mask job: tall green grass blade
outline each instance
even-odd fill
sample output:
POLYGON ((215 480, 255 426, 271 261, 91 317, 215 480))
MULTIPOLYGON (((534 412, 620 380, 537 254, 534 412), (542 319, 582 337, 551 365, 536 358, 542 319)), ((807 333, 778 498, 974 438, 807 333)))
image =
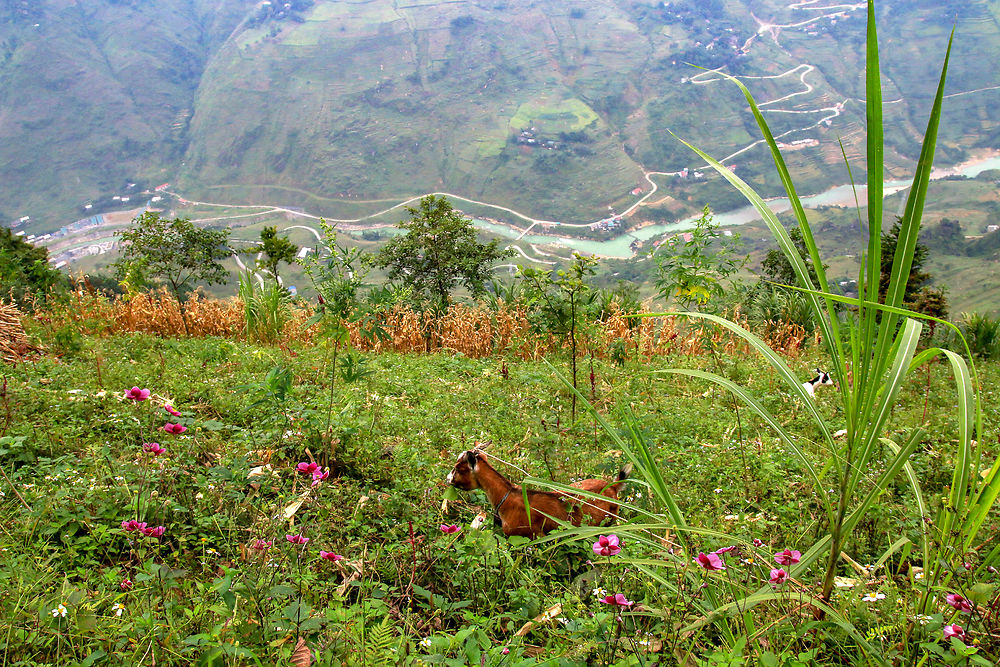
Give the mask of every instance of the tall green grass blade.
MULTIPOLYGON (((771 131, 749 89, 735 77, 719 72, 724 77, 739 87, 747 102, 768 147, 791 206, 806 248, 812 262, 821 296, 810 300, 814 316, 822 331, 829 350, 833 367, 838 375, 842 375, 845 370, 843 363, 844 353, 838 317, 831 300, 825 299, 826 318, 819 299, 830 290, 820 254, 790 173, 771 131)), ((764 213, 757 201, 761 198, 744 182, 727 169, 691 145, 683 142, 702 156, 725 178, 742 192, 748 200, 760 213, 779 242, 779 247, 791 263, 802 286, 811 288, 813 284, 802 260, 783 227, 771 213, 772 222, 764 213)), ((842 384, 839 388, 846 402, 850 389, 842 384)), ((762 206, 770 212, 769 207, 762 206)))
POLYGON ((858 506, 854 508, 843 524, 843 533, 846 537, 851 533, 856 525, 865 515, 879 497, 887 491, 889 485, 908 462, 909 456, 913 454, 925 434, 922 429, 916 429, 902 447, 897 447, 897 451, 884 471, 879 475, 870 491, 858 506))
POLYGON ((835 517, 828 493, 817 471, 809 459, 777 419, 758 401, 747 390, 724 377, 711 373, 694 369, 665 369, 658 373, 683 375, 708 380, 728 390, 739 398, 770 426, 778 436, 789 448, 796 458, 812 479, 818 495, 830 520, 835 517))
POLYGON ((770 366, 775 370, 785 383, 793 395, 798 397, 832 448, 834 444, 833 439, 826 421, 820 414, 815 402, 806 392, 797 376, 791 370, 780 355, 776 353, 761 339, 750 331, 731 321, 714 315, 698 312, 666 312, 662 313, 643 313, 640 317, 682 316, 707 320, 732 332, 748 343, 755 350, 763 356, 770 366))
POLYGON ((957 454, 949 498, 950 507, 960 518, 963 514, 968 492, 971 457, 972 421, 972 387, 967 367, 963 359, 953 352, 944 349, 943 353, 950 363, 955 381, 958 406, 958 417, 959 433, 957 454))
POLYGON ((848 486, 847 497, 852 497, 873 455, 879 438, 888 419, 909 368, 919 340, 922 326, 917 320, 907 319, 903 328, 896 338, 896 352, 890 372, 880 388, 878 405, 869 414, 869 422, 865 430, 865 436, 860 454, 853 466, 848 486))
MULTIPOLYGON (((954 30, 950 38, 940 77, 933 107, 930 115, 914 177, 902 219, 887 290, 884 301, 887 306, 901 307, 910 274, 914 251, 918 238, 923 209, 932 168, 950 53, 954 34, 954 30)), ((890 312, 879 324, 871 372, 866 373, 865 399, 862 403, 867 412, 875 404, 878 380, 884 371, 896 326, 900 318, 890 312)), ((871 222, 870 234, 876 234, 871 222)), ((873 263, 878 258, 868 258, 873 263)), ((869 294, 869 298, 873 298, 875 294, 869 294)))
MULTIPOLYGON (((882 97, 880 75, 879 50, 873 0, 868 0, 868 18, 866 40, 866 66, 867 194, 869 229, 869 239, 865 267, 865 280, 859 281, 860 297, 876 300, 873 295, 878 295, 881 275, 881 237, 883 206, 883 168, 884 150, 882 97)), ((865 331, 864 339, 870 342, 875 340, 877 323, 873 313, 861 311, 862 326, 865 331)), ((863 368, 862 379, 869 377, 867 370, 871 362, 870 358, 865 358, 857 368, 863 368)))
POLYGON ((642 438, 640 432, 634 425, 634 416, 628 414, 627 421, 630 438, 634 447, 601 415, 577 388, 547 360, 543 360, 570 392, 575 393, 579 402, 630 460, 647 482, 655 495, 666 507, 671 519, 676 526, 685 526, 686 522, 663 477, 652 453, 642 438))

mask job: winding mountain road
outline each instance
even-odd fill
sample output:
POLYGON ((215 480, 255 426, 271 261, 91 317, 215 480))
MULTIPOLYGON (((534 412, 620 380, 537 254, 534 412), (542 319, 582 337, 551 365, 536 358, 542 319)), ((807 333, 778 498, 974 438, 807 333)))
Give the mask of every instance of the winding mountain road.
MULTIPOLYGON (((572 228, 590 228, 603 221, 571 223, 536 218, 511 208, 446 192, 438 191, 414 196, 371 214, 353 218, 325 218, 328 222, 337 223, 345 232, 393 226, 387 223, 369 225, 364 223, 412 204, 428 195, 445 196, 453 200, 503 212, 526 222, 526 227, 494 221, 509 228, 516 236, 511 245, 523 259, 545 265, 557 263, 540 257, 564 258, 542 251, 530 241, 526 244, 538 257, 533 257, 517 244, 538 226, 572 228)), ((808 78, 816 72, 816 65, 804 62, 780 74, 757 76, 734 76, 741 80, 777 80, 796 76, 802 88, 758 104, 763 113, 809 116, 818 115, 815 121, 776 135, 774 139, 781 139, 790 135, 805 132, 824 125, 829 126, 842 114, 849 99, 827 106, 812 108, 780 108, 775 106, 796 98, 804 99, 815 92, 816 87, 808 78)), ((800 0, 787 5, 788 10, 811 13, 808 19, 789 23, 771 23, 751 14, 758 25, 755 35, 745 43, 745 51, 758 36, 769 35, 779 47, 780 30, 803 27, 824 20, 834 21, 867 7, 864 2, 824 4, 824 0, 800 0)), ((162 192, 186 204, 233 209, 265 209, 243 214, 200 218, 194 222, 208 222, 251 218, 280 213, 308 220, 321 220, 320 216, 279 206, 220 203, 190 200, 173 191, 162 192)), ((655 195, 659 187, 654 179, 658 176, 676 176, 679 172, 644 170, 643 175, 651 189, 620 213, 611 217, 624 217, 633 213, 655 195)), ((686 80, 692 85, 706 85, 726 81, 719 68, 702 72, 686 80)), ((761 138, 718 160, 723 164, 765 142, 761 138)), ((999 85, 947 95, 952 97, 999 89, 999 85)), ((319 231, 308 225, 294 225, 286 229, 307 229, 322 241, 319 231)), ((899 103, 903 100, 891 100, 885 104, 899 103)))

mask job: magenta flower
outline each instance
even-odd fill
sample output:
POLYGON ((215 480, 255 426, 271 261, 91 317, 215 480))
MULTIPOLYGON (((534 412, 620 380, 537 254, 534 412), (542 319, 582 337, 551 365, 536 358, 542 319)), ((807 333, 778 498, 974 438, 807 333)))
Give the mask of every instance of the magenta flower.
POLYGON ((300 534, 294 535, 286 535, 286 540, 291 543, 299 545, 304 545, 308 542, 310 538, 306 538, 300 534))
POLYGON ((608 595, 600 600, 602 603, 614 605, 621 607, 631 607, 635 603, 628 600, 621 592, 614 595, 608 595))
POLYGON ((166 451, 159 443, 153 442, 143 443, 143 452, 150 453, 157 457, 165 453, 166 451))
POLYGON ((127 578, 120 583, 121 590, 126 591, 132 590, 134 586, 133 582, 127 578))
POLYGON ((791 550, 786 548, 785 550, 775 555, 774 559, 779 565, 788 566, 800 562, 801 554, 798 550, 791 550))
POLYGON ((184 433, 187 429, 186 427, 178 423, 171 423, 169 422, 164 425, 163 430, 170 434, 174 434, 178 435, 184 433))
POLYGON ((150 396, 151 391, 145 388, 141 389, 135 386, 125 392, 125 398, 139 402, 147 400, 150 396))
POLYGON ((783 569, 770 569, 770 583, 774 585, 780 585, 784 583, 788 578, 787 572, 783 569))
POLYGON ((458 532, 462 529, 460 527, 454 524, 443 524, 438 527, 445 534, 453 534, 458 532))
POLYGON ((738 545, 733 545, 725 547, 716 550, 714 553, 718 555, 722 555, 738 549, 738 545))
POLYGON ((181 413, 175 409, 171 404, 164 405, 164 410, 170 415, 174 417, 180 417, 181 413))
POLYGON ((329 561, 334 562, 339 561, 345 557, 332 552, 322 551, 321 549, 320 554, 320 558, 325 559, 329 561))
POLYGON ((957 610, 968 613, 972 611, 972 606, 970 602, 960 594, 953 593, 946 596, 947 605, 948 604, 957 610))
POLYGON ((130 520, 126 521, 121 521, 121 528, 127 532, 142 531, 146 530, 147 524, 144 522, 139 522, 135 520, 130 520))
POLYGON ((257 539, 252 543, 251 548, 255 550, 263 551, 273 546, 273 541, 266 541, 261 539, 257 539))
POLYGON ((143 534, 148 537, 152 537, 157 538, 161 537, 165 532, 165 526, 158 526, 145 528, 140 529, 143 534))
POLYGON ((319 465, 313 462, 301 462, 297 465, 297 469, 300 473, 308 475, 312 475, 319 471, 320 469, 319 465))
POLYGON ((612 534, 607 536, 600 535, 596 542, 592 545, 592 549, 595 554, 599 556, 614 556, 621 552, 620 542, 617 535, 612 534))
POLYGON ((943 638, 947 640, 952 637, 956 637, 961 640, 964 639, 966 634, 964 629, 960 626, 956 624, 943 626, 943 638))
POLYGON ((330 473, 329 468, 325 468, 321 470, 323 471, 317 470, 312 473, 312 481, 311 486, 314 487, 320 484, 320 483, 328 478, 330 473))
POLYGON ((707 554, 700 552, 697 558, 697 562, 705 569, 709 571, 714 571, 725 570, 726 568, 723 561, 720 556, 714 553, 707 554))
POLYGON ((753 546, 758 547, 758 548, 764 546, 765 544, 763 541, 758 538, 754 538, 752 541, 753 546))

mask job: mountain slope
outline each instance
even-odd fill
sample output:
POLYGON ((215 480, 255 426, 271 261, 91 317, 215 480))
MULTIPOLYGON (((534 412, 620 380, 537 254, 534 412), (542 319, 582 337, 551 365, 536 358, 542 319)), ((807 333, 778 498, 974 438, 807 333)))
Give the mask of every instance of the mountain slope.
MULTIPOLYGON (((770 195, 780 187, 737 87, 688 63, 744 76, 780 140, 788 145, 787 159, 805 193, 847 180, 838 141, 852 159, 863 156, 863 6, 820 0, 576 0, 296 0, 285 2, 234 0, 93 0, 89 2, 0 0, 0 183, 0 220, 31 213, 39 230, 71 220, 83 201, 116 193, 126 181, 149 185, 170 181, 192 200, 297 205, 330 217, 357 215, 361 200, 395 198, 442 190, 515 208, 535 217, 571 221, 595 220, 629 202, 646 169, 674 173, 699 162, 673 135, 700 145, 770 195)), ((972 148, 998 148, 1000 92, 983 63, 1000 61, 999 4, 982 0, 884 0, 878 3, 883 57, 889 169, 897 177, 912 169, 951 24, 958 28, 938 161, 957 162, 972 148)), ((738 195, 708 179, 700 191, 664 189, 694 210, 706 202, 723 209, 738 202, 738 195)), ((854 176, 864 179, 863 164, 854 163, 854 176)))
POLYGON ((156 0, 65 2, 32 2, 4 0, 0 5, 0 167, 0 179, 6 186, 0 195, 0 214, 8 218, 35 211, 69 214, 85 201, 120 190, 127 180, 162 178, 169 175, 186 150, 186 124, 206 61, 242 19, 251 2, 167 1, 156 0))

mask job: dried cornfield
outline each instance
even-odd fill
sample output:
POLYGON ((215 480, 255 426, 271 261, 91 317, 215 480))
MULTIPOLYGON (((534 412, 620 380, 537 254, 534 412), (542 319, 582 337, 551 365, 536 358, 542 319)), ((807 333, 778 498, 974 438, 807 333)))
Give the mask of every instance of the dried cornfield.
POLYGON ((29 342, 21 320, 22 314, 15 305, 0 302, 0 359, 8 363, 14 363, 20 360, 32 349, 29 342))
MULTIPOLYGON (((512 354, 525 359, 535 359, 552 352, 569 348, 567 340, 532 330, 528 312, 523 306, 502 304, 495 310, 482 305, 454 304, 440 317, 401 305, 377 314, 377 321, 386 335, 384 339, 364 335, 359 324, 350 324, 352 344, 361 351, 415 353, 444 349, 476 359, 495 354, 512 354)), ((615 309, 603 320, 586 327, 577 342, 582 355, 604 358, 621 357, 644 359, 670 354, 698 355, 706 352, 709 346, 733 354, 743 349, 741 341, 727 332, 711 327, 684 323, 672 316, 635 318, 615 309)), ((140 332, 163 336, 183 336, 185 331, 179 307, 166 290, 113 299, 78 284, 67 303, 48 307, 34 317, 56 327, 71 323, 81 331, 93 334, 140 332)), ((244 305, 238 298, 215 299, 196 294, 187 302, 186 311, 191 335, 245 339, 244 305)), ((776 349, 789 357, 798 355, 806 338, 806 331, 794 325, 769 323, 759 334, 776 349)), ((305 327, 313 309, 301 304, 294 308, 285 328, 281 343, 314 343, 316 329, 305 327)), ((737 313, 737 320, 746 326, 746 320, 737 313)))

